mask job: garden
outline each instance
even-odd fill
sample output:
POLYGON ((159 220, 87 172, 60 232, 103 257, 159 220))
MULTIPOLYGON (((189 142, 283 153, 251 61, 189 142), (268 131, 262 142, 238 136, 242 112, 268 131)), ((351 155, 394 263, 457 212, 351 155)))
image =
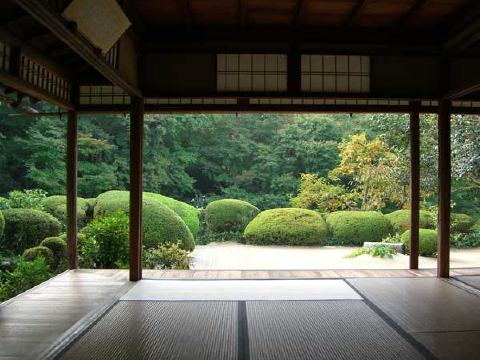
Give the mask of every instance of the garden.
MULTIPOLYGON (((146 117, 143 210, 143 267, 150 269, 194 269, 199 255, 221 243, 256 249, 303 249, 304 253, 334 249, 345 249, 340 257, 347 262, 362 258, 387 260, 409 252, 409 214, 408 119, 402 115, 339 115, 152 115, 146 117)), ((0 300, 8 299, 66 270, 65 132, 62 117, 45 117, 39 121, 18 115, 13 122, 9 115, 12 109, 0 109, 0 172, 0 284, 0 300)), ((78 243, 79 263, 82 268, 128 268, 129 246, 128 139, 128 119, 121 116, 88 116, 80 119, 79 130, 78 217, 78 243)), ((454 117, 452 124, 452 142, 453 162, 451 244, 454 249, 480 248, 480 152, 476 144, 480 130, 479 118, 471 116, 454 117)), ((436 186, 436 118, 424 115, 421 124, 421 172, 420 255, 434 259, 436 255, 436 186)), ((227 258, 232 254, 226 251, 221 256, 227 258)), ((282 261, 289 262, 286 252, 282 261)), ((478 258, 473 266, 480 265, 478 258)))

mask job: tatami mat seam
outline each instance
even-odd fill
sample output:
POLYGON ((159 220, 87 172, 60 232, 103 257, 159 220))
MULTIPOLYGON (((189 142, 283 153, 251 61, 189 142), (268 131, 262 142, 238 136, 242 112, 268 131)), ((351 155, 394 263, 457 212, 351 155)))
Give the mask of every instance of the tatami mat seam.
POLYGON ((343 279, 347 284, 362 297, 365 304, 381 318, 401 336, 419 352, 423 356, 428 360, 438 360, 438 358, 426 347, 419 341, 409 332, 407 331, 394 320, 390 317, 382 310, 377 306, 361 291, 351 283, 348 279, 343 279))

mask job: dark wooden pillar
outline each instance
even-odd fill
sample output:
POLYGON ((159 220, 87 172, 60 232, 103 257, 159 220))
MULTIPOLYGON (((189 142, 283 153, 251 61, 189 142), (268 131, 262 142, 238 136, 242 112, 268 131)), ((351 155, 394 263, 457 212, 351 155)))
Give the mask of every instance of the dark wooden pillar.
POLYGON ((77 243, 77 157, 78 149, 77 140, 78 114, 74 111, 69 111, 68 114, 67 137, 67 164, 66 168, 67 172, 67 235, 68 263, 69 269, 74 269, 78 268, 77 243))
POLYGON ((450 212, 451 190, 451 126, 450 122, 451 110, 451 104, 449 100, 442 100, 439 105, 438 124, 438 240, 437 263, 437 277, 449 277, 450 245, 450 212))
POLYGON ((130 132, 130 264, 130 281, 136 281, 142 279, 142 189, 143 167, 143 135, 144 113, 144 103, 143 98, 135 97, 131 97, 130 132))
POLYGON ((419 105, 416 101, 411 103, 412 109, 410 116, 410 248, 409 269, 418 269, 419 243, 419 227, 420 223, 419 218, 420 182, 420 143, 419 110, 419 105))

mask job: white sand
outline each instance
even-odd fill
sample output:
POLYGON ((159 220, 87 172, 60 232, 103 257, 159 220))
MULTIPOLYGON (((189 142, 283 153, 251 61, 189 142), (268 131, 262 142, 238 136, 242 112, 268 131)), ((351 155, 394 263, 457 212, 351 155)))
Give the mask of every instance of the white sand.
MULTIPOLYGON (((394 255, 393 259, 373 257, 369 255, 362 255, 355 258, 344 258, 358 248, 352 247, 343 247, 265 246, 245 245, 232 242, 225 242, 221 243, 211 243, 207 245, 198 245, 192 253, 192 269, 201 270, 286 270, 341 269, 407 269, 409 260, 408 255, 398 254, 394 255)), ((480 267, 480 248, 473 249, 451 249, 451 267, 480 267)), ((436 268, 436 258, 419 257, 419 268, 436 268)))

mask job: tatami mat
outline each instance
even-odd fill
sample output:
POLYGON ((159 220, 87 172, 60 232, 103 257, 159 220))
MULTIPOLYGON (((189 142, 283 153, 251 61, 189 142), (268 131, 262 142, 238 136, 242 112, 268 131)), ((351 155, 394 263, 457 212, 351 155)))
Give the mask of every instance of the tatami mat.
POLYGON ((348 280, 357 290, 408 331, 414 332, 465 331, 480 330, 480 298, 437 278, 386 278, 382 279, 352 279, 348 280))
POLYGON ((422 349, 411 344, 362 301, 354 300, 338 301, 308 301, 202 302, 121 301, 63 354, 63 360, 174 360, 221 360, 226 359, 251 360, 320 360, 324 359, 401 360, 423 359, 422 349))
POLYGON ((120 300, 175 301, 182 300, 191 301, 236 301, 261 300, 360 300, 360 296, 342 280, 210 280, 141 280, 127 293, 120 300))
POLYGON ((193 360, 237 359, 237 303, 233 302, 134 302, 124 301, 119 303, 96 324, 65 353, 62 359, 79 360, 193 360))
POLYGON ((454 278, 457 279, 477 289, 478 290, 480 290, 480 276, 458 276, 454 278))

